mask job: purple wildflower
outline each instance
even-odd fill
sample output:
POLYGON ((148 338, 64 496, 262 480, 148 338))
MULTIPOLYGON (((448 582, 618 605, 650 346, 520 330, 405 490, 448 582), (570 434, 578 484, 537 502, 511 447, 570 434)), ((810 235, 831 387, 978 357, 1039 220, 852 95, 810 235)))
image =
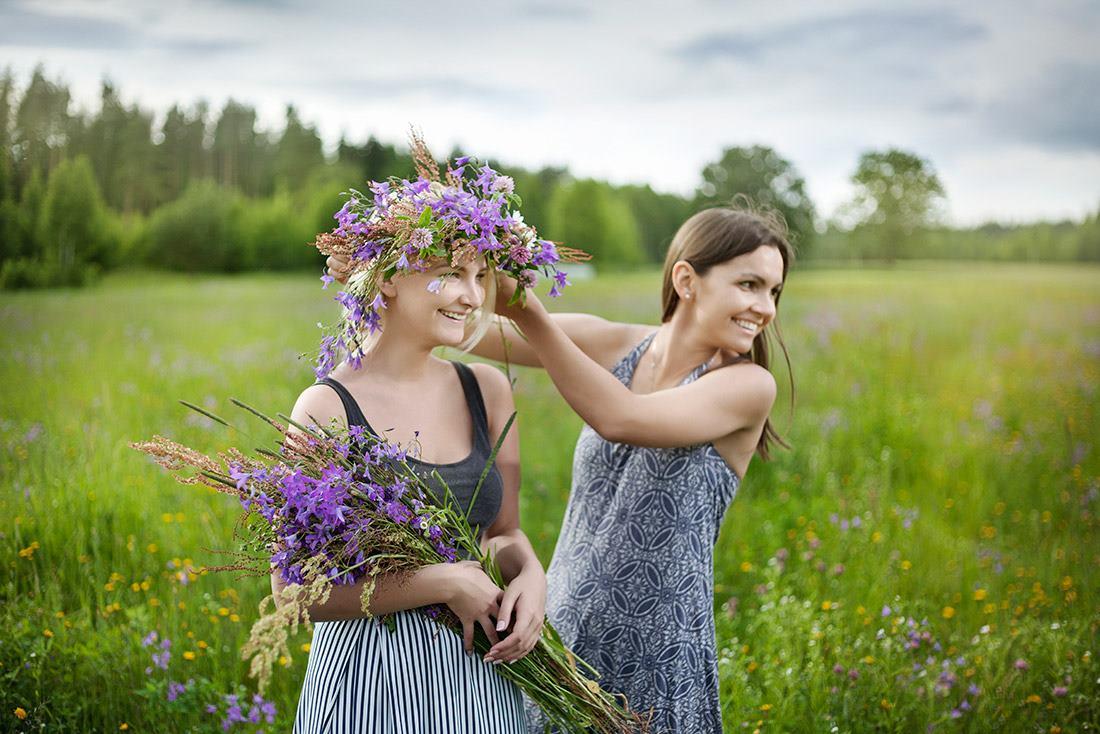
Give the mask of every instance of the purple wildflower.
POLYGON ((433 233, 431 229, 425 228, 416 228, 413 232, 410 238, 410 245, 420 250, 430 246, 433 242, 433 233))
POLYGON ((1068 688, 1065 686, 1055 686, 1052 691, 1053 696, 1058 697, 1062 697, 1066 696, 1068 692, 1068 688))
POLYGON ((567 274, 563 271, 556 271, 553 276, 555 281, 549 293, 550 297, 559 297, 565 286, 569 285, 567 274))
POLYGON ((170 702, 175 701, 186 689, 183 683, 171 681, 168 686, 167 695, 167 700, 170 702))
POLYGON ((1019 658, 1014 662, 1014 667, 1016 670, 1025 671, 1029 669, 1029 665, 1025 659, 1019 658))
POLYGON ((526 265, 531 261, 532 255, 529 249, 524 244, 515 244, 509 251, 509 258, 520 266, 526 265))

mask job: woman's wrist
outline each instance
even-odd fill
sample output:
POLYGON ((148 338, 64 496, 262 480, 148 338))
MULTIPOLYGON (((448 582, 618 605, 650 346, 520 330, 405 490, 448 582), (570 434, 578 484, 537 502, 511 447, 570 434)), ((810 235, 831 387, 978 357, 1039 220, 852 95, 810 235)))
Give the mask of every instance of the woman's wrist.
POLYGON ((422 581, 435 589, 436 603, 449 604, 457 595, 459 586, 456 572, 458 568, 457 564, 445 563, 440 563, 423 567, 418 574, 422 581))

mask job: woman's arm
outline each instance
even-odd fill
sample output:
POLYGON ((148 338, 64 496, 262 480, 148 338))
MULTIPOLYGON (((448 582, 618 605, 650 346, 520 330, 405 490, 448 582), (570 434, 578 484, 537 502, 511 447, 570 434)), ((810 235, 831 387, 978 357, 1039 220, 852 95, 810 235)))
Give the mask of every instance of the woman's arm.
POLYGON ((574 410, 603 437, 611 441, 651 447, 679 447, 717 440, 739 430, 761 426, 770 411, 776 395, 775 379, 766 369, 751 363, 734 365, 712 372, 689 384, 646 394, 635 394, 577 347, 554 322, 536 297, 529 294, 526 307, 510 313, 538 353, 543 364, 558 390, 574 410))
MULTIPOLYGON (((484 534, 484 545, 497 561, 507 586, 500 603, 497 625, 497 631, 511 630, 506 638, 495 645, 485 657, 489 661, 514 662, 528 653, 538 642, 545 616, 546 582, 544 570, 527 537, 520 527, 519 514, 520 471, 518 427, 514 422, 496 457, 496 464, 503 481, 502 503, 496 519, 484 534)), ((514 411, 514 403, 508 379, 496 368, 486 365, 474 364, 472 368, 477 376, 488 414, 490 439, 495 446, 508 419, 514 411)))
MULTIPOLYGON (((398 579, 385 575, 378 577, 368 605, 372 615, 382 615, 434 604, 446 604, 461 620, 464 630, 464 641, 467 651, 472 651, 474 624, 480 624, 493 645, 500 641, 493 620, 499 613, 499 606, 503 593, 475 562, 461 562, 452 564, 441 563, 421 568, 407 578, 398 579)), ((344 417, 343 405, 331 387, 317 385, 306 389, 299 397, 292 412, 293 420, 303 425, 327 426, 332 419, 344 417)), ((333 585, 326 603, 312 605, 307 609, 311 619, 318 622, 360 618, 367 616, 360 606, 364 580, 350 585, 333 585)), ((284 586, 280 574, 273 570, 271 581, 273 592, 278 592, 284 586)), ((300 430, 291 426, 290 431, 300 430)))
MULTIPOLYGON (((549 316, 568 337, 591 359, 606 369, 610 369, 638 342, 655 327, 651 326, 613 322, 594 315, 582 313, 554 313, 549 316)), ((541 367, 542 363, 536 350, 510 320, 497 316, 483 338, 470 350, 476 355, 499 362, 531 367, 541 367)))

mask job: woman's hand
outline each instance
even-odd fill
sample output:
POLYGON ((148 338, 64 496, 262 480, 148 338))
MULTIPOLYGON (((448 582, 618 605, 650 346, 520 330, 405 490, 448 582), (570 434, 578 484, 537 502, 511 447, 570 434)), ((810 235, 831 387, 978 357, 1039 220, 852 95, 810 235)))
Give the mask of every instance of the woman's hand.
POLYGON ((348 270, 350 266, 350 259, 341 255, 332 255, 327 258, 326 263, 327 269, 329 274, 342 284, 346 283, 348 276, 348 270))
POLYGON ((486 574, 478 563, 473 561, 463 561, 445 566, 450 571, 449 580, 450 591, 447 593, 446 604, 462 623, 464 647, 468 653, 472 653, 475 627, 475 623, 481 625, 492 645, 499 643, 494 621, 499 612, 501 600, 504 594, 486 574))
POLYGON ((541 566, 535 564, 514 578, 504 591, 498 616, 497 631, 510 630, 505 639, 494 645, 486 655, 485 661, 512 663, 528 654, 539 641, 545 617, 546 591, 546 578, 541 566))
POLYGON ((530 313, 530 309, 538 300, 534 292, 534 288, 527 288, 525 294, 526 306, 523 300, 510 303, 518 287, 517 279, 506 273, 497 270, 496 277, 496 300, 493 311, 498 315, 510 320, 515 321, 530 313))

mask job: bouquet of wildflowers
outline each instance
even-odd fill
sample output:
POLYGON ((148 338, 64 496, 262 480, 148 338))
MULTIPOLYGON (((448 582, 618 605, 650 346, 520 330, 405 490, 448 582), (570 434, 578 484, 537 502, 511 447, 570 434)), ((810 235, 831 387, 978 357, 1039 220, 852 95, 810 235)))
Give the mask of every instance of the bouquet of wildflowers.
MULTIPOLYGON (((292 657, 287 640, 300 624, 309 624, 308 607, 325 602, 333 586, 364 582, 360 605, 367 617, 374 581, 380 574, 406 576, 425 566, 468 558, 479 562, 488 576, 503 588, 501 573, 494 560, 482 552, 476 533, 467 521, 469 508, 463 510, 438 474, 442 497, 434 493, 407 463, 405 450, 359 428, 310 428, 279 415, 299 431, 287 434, 286 426, 235 400, 235 404, 265 421, 283 437, 274 450, 259 447, 253 457, 231 448, 214 458, 159 436, 132 446, 154 458, 182 483, 206 485, 237 498, 244 509, 237 529, 242 543, 232 564, 216 569, 267 575, 276 568, 286 585, 278 595, 265 598, 241 657, 251 658, 251 672, 263 692, 279 656, 292 657)), ((646 723, 585 675, 597 672, 568 651, 551 625, 545 622, 540 641, 526 657, 498 669, 544 711, 552 723, 564 732, 621 733, 647 731, 646 723)), ((445 608, 425 608, 423 612, 460 630, 458 620, 445 608)), ((474 644, 483 654, 489 650, 488 639, 479 633, 474 644)), ((228 427, 227 421, 194 405, 185 405, 228 427)))
MULTIPOLYGON (((484 255, 490 268, 508 273, 520 283, 514 298, 523 299, 525 288, 533 286, 540 271, 554 281, 549 295, 557 296, 568 283, 565 273, 555 268, 558 263, 588 260, 587 253, 539 238, 535 229, 523 221, 513 179, 467 156, 456 158, 444 174, 418 133, 411 133, 411 148, 418 176, 415 181, 394 178, 368 184, 369 195, 353 189, 345 193, 347 203, 333 216, 339 224, 330 232, 320 234, 313 244, 324 254, 349 258, 347 286, 335 296, 344 313, 338 323, 325 329, 314 371, 320 380, 334 368, 341 352, 357 367, 365 352, 365 339, 380 330, 384 302, 379 291, 380 282, 400 273, 421 270, 441 261, 458 268, 484 255)), ((430 282, 429 289, 442 288, 441 279, 430 282)), ((334 279, 324 275, 325 288, 334 279)))

